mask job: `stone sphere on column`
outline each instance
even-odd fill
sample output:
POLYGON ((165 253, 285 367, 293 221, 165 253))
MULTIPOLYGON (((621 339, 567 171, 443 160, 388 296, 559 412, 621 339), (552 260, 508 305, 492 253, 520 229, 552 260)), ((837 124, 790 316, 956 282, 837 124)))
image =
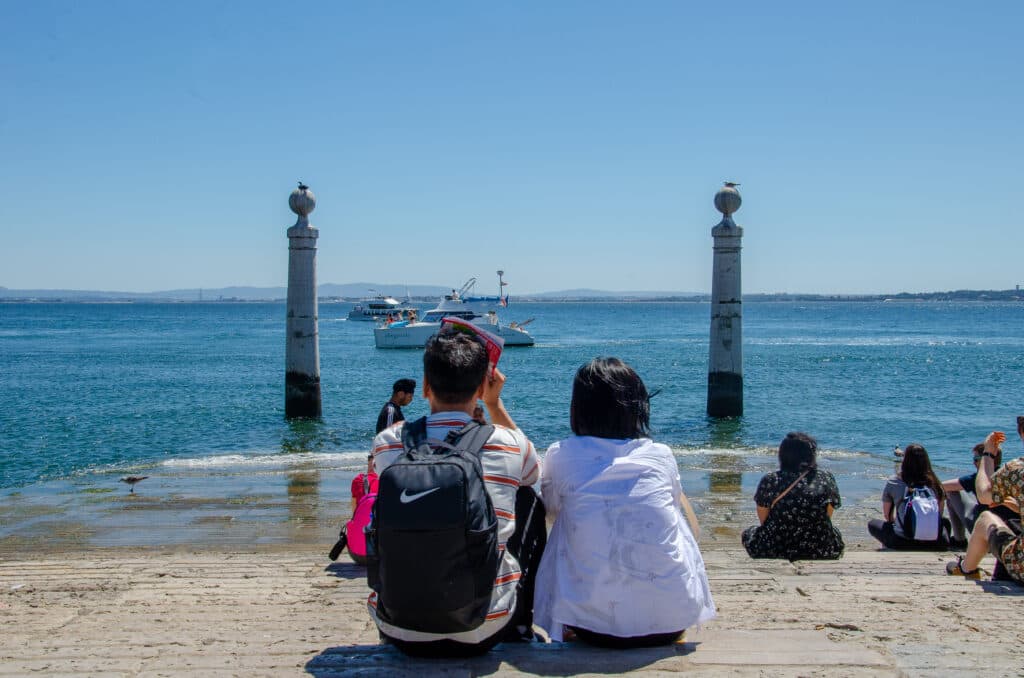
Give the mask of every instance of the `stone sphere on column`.
POLYGON ((291 210, 301 217, 306 217, 314 210, 316 203, 316 198, 312 191, 301 182, 298 187, 290 194, 288 203, 291 210))
POLYGON ((726 182, 724 187, 715 194, 714 200, 714 204, 717 210, 727 217, 728 217, 739 209, 742 201, 739 193, 732 182, 726 182))

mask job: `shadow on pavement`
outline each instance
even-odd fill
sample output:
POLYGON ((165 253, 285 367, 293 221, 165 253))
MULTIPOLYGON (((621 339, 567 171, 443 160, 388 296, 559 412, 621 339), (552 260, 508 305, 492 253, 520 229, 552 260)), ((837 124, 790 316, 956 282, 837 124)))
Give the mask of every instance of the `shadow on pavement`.
POLYGON ((464 675, 489 675, 511 669, 533 674, 549 676, 568 676, 583 673, 617 675, 640 669, 665 659, 684 656, 694 652, 700 643, 687 642, 664 647, 627 650, 612 650, 593 647, 579 642, 546 643, 501 644, 485 655, 473 658, 425 659, 410 657, 387 645, 358 645, 329 647, 305 664, 306 672, 319 678, 340 675, 380 675, 386 672, 389 676, 410 675, 422 676, 449 673, 464 675))
POLYGON ((366 578, 366 567, 347 561, 332 562, 324 568, 324 571, 329 573, 338 578, 353 580, 366 578))

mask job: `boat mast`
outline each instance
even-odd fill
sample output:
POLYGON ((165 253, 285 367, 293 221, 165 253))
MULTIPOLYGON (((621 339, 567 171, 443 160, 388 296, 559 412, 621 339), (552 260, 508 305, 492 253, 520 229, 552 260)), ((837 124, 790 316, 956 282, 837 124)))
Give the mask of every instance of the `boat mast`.
POLYGON ((472 277, 460 288, 456 294, 457 298, 464 299, 465 295, 472 289, 477 281, 475 277, 472 277))
POLYGON ((497 273, 499 280, 498 299, 498 303, 500 306, 507 307, 507 295, 504 295, 503 288, 509 284, 503 281, 504 270, 498 270, 497 273))

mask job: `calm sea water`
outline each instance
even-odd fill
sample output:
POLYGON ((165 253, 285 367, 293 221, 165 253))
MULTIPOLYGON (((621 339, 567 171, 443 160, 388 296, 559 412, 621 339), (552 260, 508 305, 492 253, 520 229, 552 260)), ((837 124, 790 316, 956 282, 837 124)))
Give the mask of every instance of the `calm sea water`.
MULTIPOLYGON (((681 457, 710 453, 769 457, 787 430, 806 430, 818 438, 827 455, 890 459, 893 445, 921 441, 940 467, 963 468, 966 451, 994 427, 1013 432, 1015 415, 1024 413, 1024 304, 980 303, 750 303, 744 308, 745 416, 719 422, 705 417, 709 311, 708 304, 634 303, 512 303, 505 320, 536 318, 530 326, 538 345, 505 351, 501 365, 509 378, 504 398, 514 418, 541 449, 569 433, 567 412, 573 374, 581 363, 597 355, 621 356, 635 367, 651 389, 662 389, 652 403, 653 436, 673 446, 681 457)), ((374 349, 371 324, 344 321, 351 304, 322 304, 320 326, 324 417, 322 423, 287 423, 283 418, 284 304, 0 304, 0 488, 15 488, 49 480, 161 467, 167 470, 233 465, 270 468, 299 457, 329 466, 359 468, 372 437, 376 415, 397 377, 421 378, 421 351, 374 349)), ((426 413, 426 403, 420 397, 405 410, 409 418, 426 413)), ((1009 450, 1018 454, 1021 443, 1011 435, 1009 450)))

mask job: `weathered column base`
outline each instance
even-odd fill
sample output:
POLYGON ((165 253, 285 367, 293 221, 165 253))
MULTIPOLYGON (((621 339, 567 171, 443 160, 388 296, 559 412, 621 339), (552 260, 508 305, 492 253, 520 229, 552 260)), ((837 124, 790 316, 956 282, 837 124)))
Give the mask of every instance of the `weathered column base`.
POLYGON ((743 379, 742 375, 730 372, 710 372, 708 378, 707 415, 713 417, 720 417, 739 416, 743 414, 743 379))
POLYGON ((285 415, 286 419, 301 418, 319 419, 322 415, 320 378, 294 372, 286 372, 285 415))

